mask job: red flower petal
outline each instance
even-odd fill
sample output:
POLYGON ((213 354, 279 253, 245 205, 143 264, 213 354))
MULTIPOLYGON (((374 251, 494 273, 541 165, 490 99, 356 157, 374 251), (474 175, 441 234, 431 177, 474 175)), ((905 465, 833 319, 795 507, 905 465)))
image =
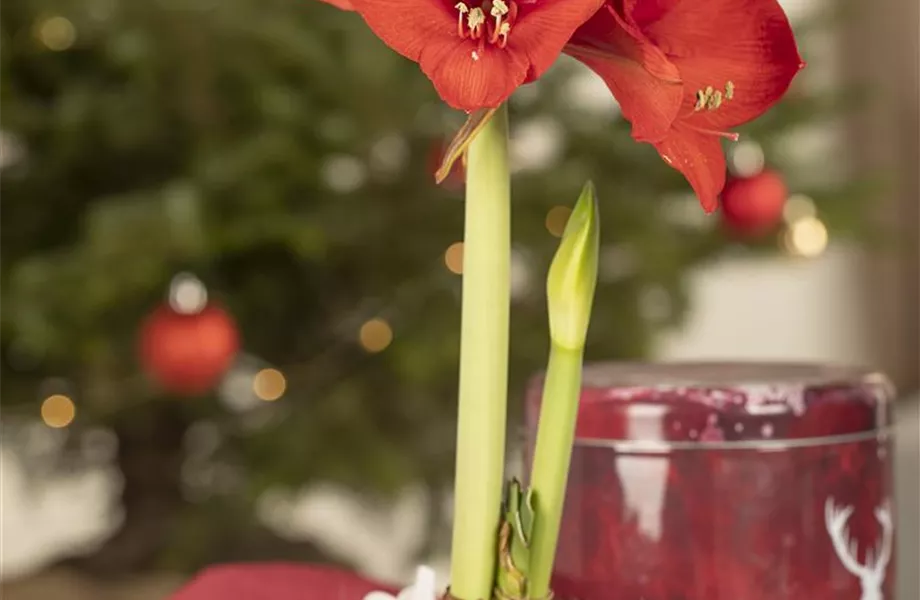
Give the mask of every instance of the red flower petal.
POLYGON ((476 43, 458 38, 447 44, 430 44, 422 53, 419 63, 422 70, 432 82, 441 98, 453 108, 470 112, 484 108, 494 108, 504 102, 525 80, 528 70, 527 56, 489 46, 479 49, 476 43))
POLYGON ((724 186, 726 166, 723 151, 719 136, 709 133, 699 132, 677 122, 667 138, 654 145, 666 163, 681 172, 690 183, 706 212, 713 212, 718 207, 718 196, 724 186))
POLYGON ((459 12, 453 9, 453 3, 442 0, 350 0, 356 10, 360 13, 374 33, 395 51, 416 62, 433 83, 442 99, 453 108, 468 111, 496 107, 502 103, 525 81, 540 76, 555 60, 574 31, 602 5, 603 0, 571 0, 526 4, 509 33, 506 48, 461 38, 457 33, 459 12))
POLYGON ((372 591, 379 590, 391 593, 396 591, 362 578, 352 573, 326 567, 279 563, 264 563, 260 564, 235 564, 217 566, 204 570, 188 584, 173 595, 171 600, 359 600, 372 591))
POLYGON ((448 3, 437 0, 350 0, 354 8, 363 18, 371 29, 386 45, 407 58, 416 62, 420 60, 423 50, 432 45, 446 45, 462 41, 457 35, 457 14, 450 11, 448 3))
POLYGON ((685 0, 673 4, 670 10, 644 30, 650 39, 662 49, 679 70, 685 86, 684 110, 691 114, 692 124, 704 128, 721 130, 747 122, 760 115, 781 98, 789 86, 793 77, 803 65, 787 18, 776 0, 709 0, 705 2, 685 0), (692 110, 697 101, 697 91, 704 91, 708 86, 724 95, 727 84, 731 87, 731 100, 725 100, 714 110, 692 110))
POLYGON ((588 21, 604 4, 604 0, 556 0, 535 3, 532 7, 521 11, 521 15, 515 24, 509 37, 508 50, 514 53, 522 53, 527 56, 530 66, 528 79, 533 80, 542 75, 556 60, 577 29, 588 21))
POLYGON ((468 111, 499 106, 525 80, 529 66, 526 55, 497 48, 487 43, 481 48, 479 43, 457 36, 457 20, 459 13, 449 12, 449 3, 438 0, 352 0, 353 4, 375 34, 395 51, 416 62, 432 82, 441 98, 453 108, 468 111))
POLYGON ((666 136, 679 112, 684 93, 678 70, 659 49, 652 44, 638 29, 612 10, 601 10, 577 31, 566 51, 600 75, 619 102, 624 116, 632 125, 632 136, 638 141, 658 142, 666 136))
POLYGON ((350 0, 319 0, 332 5, 342 10, 349 11, 353 11, 354 8, 350 0))

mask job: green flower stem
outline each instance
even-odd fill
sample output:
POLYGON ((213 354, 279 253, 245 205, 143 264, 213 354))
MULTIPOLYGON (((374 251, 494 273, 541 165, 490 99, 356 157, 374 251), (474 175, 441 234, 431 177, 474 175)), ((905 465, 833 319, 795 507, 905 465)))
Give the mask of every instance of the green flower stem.
POLYGON ((547 597, 550 591, 550 580, 559 532, 569 467, 574 439, 582 370, 583 348, 571 349, 553 343, 546 375, 530 487, 533 493, 534 509, 537 516, 534 523, 528 577, 529 598, 542 599, 547 597))
POLYGON ((542 600, 550 594, 550 581, 559 533, 568 474, 574 440, 581 383, 583 355, 596 285, 599 248, 599 218, 593 185, 589 182, 584 188, 569 219, 547 277, 547 297, 551 344, 551 350, 544 385, 530 485, 535 516, 532 531, 527 585, 529 598, 542 600))
POLYGON ((506 109, 501 107, 473 140, 467 154, 466 208, 464 246, 457 452, 451 574, 451 594, 460 600, 489 600, 494 582, 503 483, 507 398, 510 292, 510 175, 508 163, 508 122, 506 109))

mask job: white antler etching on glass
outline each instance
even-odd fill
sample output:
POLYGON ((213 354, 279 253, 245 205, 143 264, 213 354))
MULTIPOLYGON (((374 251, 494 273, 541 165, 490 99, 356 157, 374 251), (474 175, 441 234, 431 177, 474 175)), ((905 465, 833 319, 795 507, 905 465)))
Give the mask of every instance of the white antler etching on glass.
POLYGON ((832 497, 825 502, 825 518, 826 526, 836 553, 840 561, 847 571, 859 578, 862 592, 860 600, 884 600, 882 589, 886 571, 891 555, 894 531, 890 508, 887 502, 873 511, 881 528, 881 538, 875 548, 870 548, 865 551, 864 564, 858 561, 858 547, 856 541, 850 540, 847 522, 854 510, 852 506, 836 506, 832 497))

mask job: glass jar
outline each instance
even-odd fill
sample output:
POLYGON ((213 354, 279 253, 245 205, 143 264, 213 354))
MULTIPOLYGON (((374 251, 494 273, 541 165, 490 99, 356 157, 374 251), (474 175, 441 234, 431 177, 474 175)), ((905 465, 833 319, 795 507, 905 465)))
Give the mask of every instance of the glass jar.
MULTIPOLYGON (((892 497, 891 384, 878 373, 819 366, 740 364, 595 364, 586 366, 554 579, 557 598, 585 600, 892 600, 894 592, 894 533, 892 497)), ((537 377, 531 386, 527 403, 527 457, 533 451, 543 379, 537 377)))

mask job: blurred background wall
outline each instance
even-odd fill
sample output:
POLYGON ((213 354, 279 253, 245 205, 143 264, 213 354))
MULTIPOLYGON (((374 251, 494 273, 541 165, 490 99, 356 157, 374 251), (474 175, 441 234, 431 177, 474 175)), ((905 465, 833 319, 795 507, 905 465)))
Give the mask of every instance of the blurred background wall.
MULTIPOLYGON (((190 571, 213 561, 280 558, 340 561, 385 580, 403 580, 421 558, 443 568, 449 511, 462 216, 460 177, 440 189, 431 184, 431 167, 461 118, 442 107, 415 68, 383 49, 355 18, 319 4, 245 0, 222 2, 14 0, 2 4, 2 200, 2 441, 0 445, 0 570, 5 598, 160 599, 190 571), (197 342, 169 316, 184 281, 184 301, 208 301, 209 342, 197 342), (176 354, 197 368, 162 377, 176 354), (137 350, 144 328, 153 328, 155 341, 137 350), (206 343, 192 358, 181 355, 181 346, 206 343)), ((918 298, 918 126, 916 1, 887 0, 867 6, 792 0, 783 3, 799 29, 809 67, 781 105, 743 131, 746 141, 729 154, 736 179, 777 176, 787 191, 765 185, 733 201, 760 204, 772 215, 753 229, 722 214, 705 217, 683 181, 648 148, 634 145, 616 106, 597 79, 566 62, 514 98, 515 230, 513 396, 546 358, 540 281, 576 190, 586 175, 595 178, 603 203, 605 255, 589 354, 592 359, 784 359, 870 364, 890 373, 903 394, 900 451, 903 560, 917 562, 918 298)), ((906 599, 918 589, 915 569, 900 574, 906 599)))

